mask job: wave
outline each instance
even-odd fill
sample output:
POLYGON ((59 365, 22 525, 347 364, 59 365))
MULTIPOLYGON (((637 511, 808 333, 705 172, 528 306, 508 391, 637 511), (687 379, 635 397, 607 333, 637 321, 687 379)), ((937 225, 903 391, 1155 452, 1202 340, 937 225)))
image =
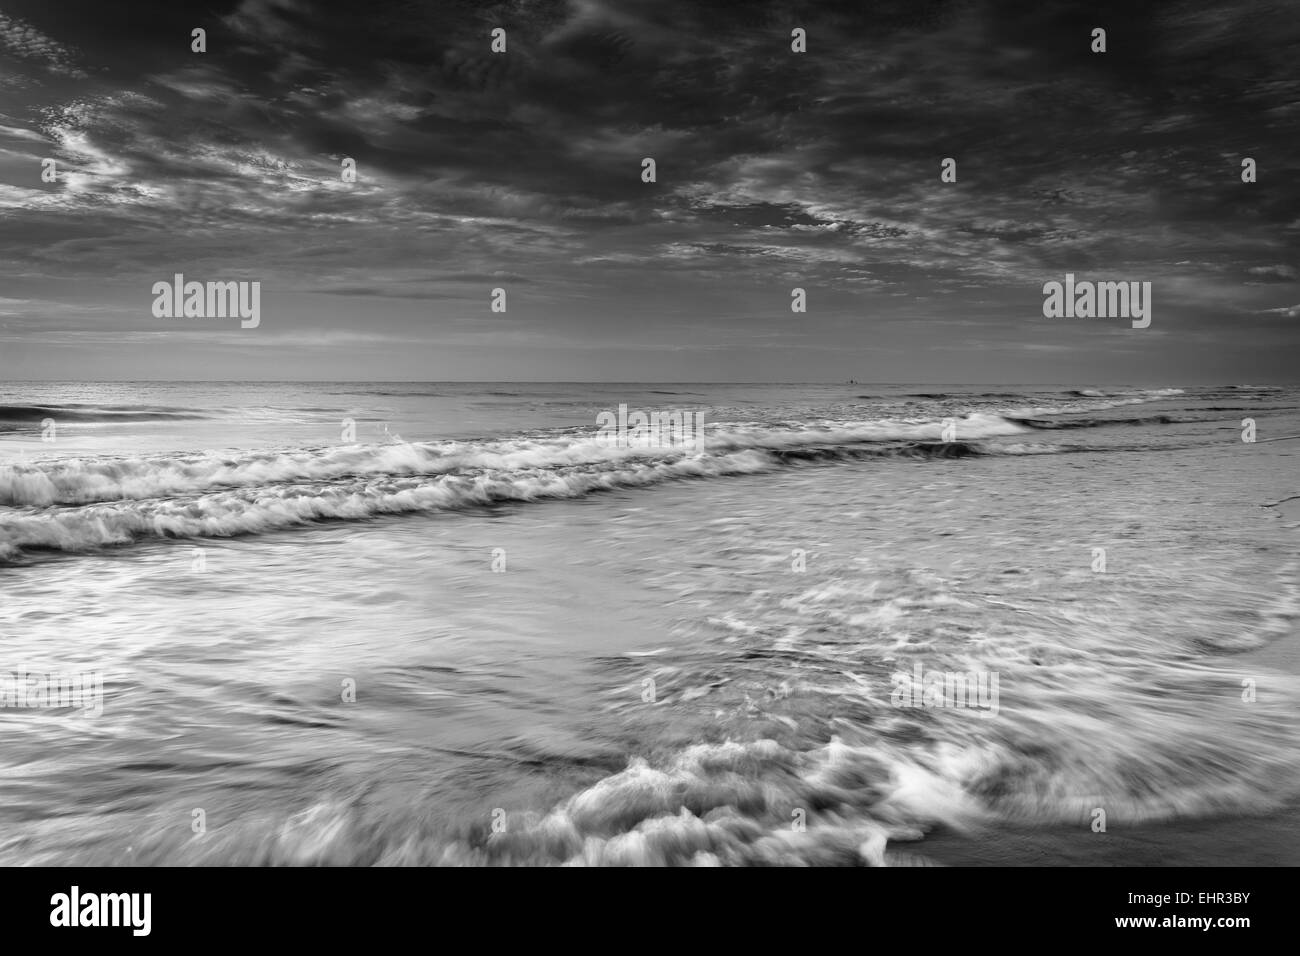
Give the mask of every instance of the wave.
POLYGON ((137 405, 98 405, 71 403, 67 404, 43 405, 14 404, 0 406, 0 425, 25 425, 38 424, 48 418, 57 421, 98 422, 150 421, 165 420, 200 420, 212 417, 194 410, 163 406, 137 405))
MULTIPOLYGON (((955 393, 935 392, 933 393, 909 393, 903 396, 907 398, 918 398, 938 400, 981 398, 1024 398, 1024 393, 990 392, 959 392, 955 393)), ((871 396, 858 396, 865 399, 871 396)))
MULTIPOLYGON (((1184 745, 1201 764, 1156 737, 1169 731, 1170 721, 1153 721, 1126 747, 1067 746, 1052 734, 1058 760, 1027 760, 1020 748, 1035 748, 1034 738, 1007 733, 1007 739, 907 749, 878 743, 854 745, 837 737, 818 749, 803 752, 772 739, 691 746, 658 767, 641 758, 546 812, 516 812, 501 835, 482 825, 447 843, 424 847, 418 862, 451 865, 730 866, 753 865, 931 865, 898 844, 913 845, 938 825, 963 833, 977 833, 1000 822, 1087 827, 1098 804, 1126 823, 1202 817, 1236 805, 1258 812, 1276 808, 1281 802, 1264 788, 1240 777, 1249 770, 1287 778, 1282 792, 1294 787, 1296 774, 1287 764, 1284 734, 1267 734, 1267 756, 1242 758, 1238 742, 1202 733, 1184 745), (1214 767, 1208 776, 1190 768, 1214 767)), ((366 832, 350 811, 340 829, 353 836, 366 832)), ((386 862, 417 862, 392 845, 386 862)), ((1070 722, 1086 737, 1087 718, 1070 722)))
MULTIPOLYGON (((559 799, 446 818, 419 804, 399 805, 369 799, 365 785, 349 784, 311 799, 298 814, 253 815, 204 841, 189 840, 159 825, 132 841, 140 850, 135 862, 223 865, 658 866, 838 865, 931 866, 925 836, 940 827, 969 838, 992 839, 1005 826, 1088 827, 1102 806, 1114 825, 1202 818, 1233 810, 1259 814, 1282 807, 1300 783, 1293 757, 1297 680, 1287 677, 1276 698, 1240 708, 1216 689, 1223 673, 1210 664, 1117 657, 1101 663, 1062 662, 1044 668, 1018 659, 998 665, 1003 682, 1002 708, 1014 719, 973 719, 968 711, 898 707, 890 702, 890 675, 842 652, 833 666, 789 680, 788 660, 772 661, 782 673, 757 672, 766 696, 745 680, 730 693, 745 700, 744 711, 763 731, 756 736, 639 749, 619 768, 596 763, 594 775, 559 799), (1124 725, 1119 738, 1096 730, 1124 725)), ((692 686, 673 701, 711 710, 731 700, 724 687, 712 692, 692 686)), ((515 746, 502 757, 527 765, 568 759, 568 755, 515 746)), ((694 674, 675 672, 677 680, 719 685, 714 669, 694 674)), ((626 685, 610 697, 629 698, 626 685)))
MULTIPOLYGON (((1060 415, 1099 411, 1160 401, 1184 394, 1184 390, 1167 388, 1105 391, 1096 389, 1075 389, 1056 392, 1061 398, 1051 398, 1049 389, 1018 392, 939 392, 909 393, 900 397, 943 403, 953 406, 982 406, 983 410, 1010 419, 1030 418, 1046 415, 1060 415), (1006 406, 989 404, 1009 400, 1025 401, 1054 401, 1056 404, 1031 406, 1026 405, 1006 406)), ((885 396, 858 395, 859 399, 885 398, 885 396)), ((903 405, 917 404, 909 401, 903 405)))
POLYGON ((240 455, 58 460, 0 467, 0 504, 24 510, 0 518, 0 559, 13 560, 30 550, 84 551, 146 538, 223 537, 271 531, 329 519, 357 520, 388 514, 464 509, 504 502, 576 497, 605 490, 640 487, 668 480, 759 473, 800 462, 877 457, 956 458, 986 453, 975 438, 1024 434, 1028 429, 995 416, 972 415, 954 422, 962 441, 942 442, 944 423, 919 421, 827 422, 798 426, 733 425, 711 431, 702 451, 683 448, 651 449, 609 447, 590 432, 491 442, 400 443, 240 455))
POLYGON ((1141 396, 1154 399, 1184 395, 1186 390, 1179 388, 1137 389, 1116 390, 1112 391, 1086 388, 1082 389, 1067 390, 1065 394, 1080 397, 1096 398, 1101 397, 1141 396))
MULTIPOLYGON (((755 591, 750 612, 728 618, 731 639, 722 645, 654 658, 660 703, 696 717, 725 739, 648 751, 548 808, 511 814, 503 834, 481 822, 426 846, 419 855, 429 862, 489 865, 904 865, 920 863, 917 841, 937 827, 988 839, 1003 825, 1087 827, 1101 806, 1115 825, 1200 818, 1234 811, 1263 812, 1291 803, 1300 783, 1294 757, 1300 677, 1282 677, 1270 699, 1243 708, 1234 694, 1223 694, 1224 663, 1217 654, 1285 637, 1297 613, 1296 589, 1281 595, 1253 621, 1215 644, 1211 660, 1171 653, 1160 628, 1143 615, 1123 642, 1091 637, 1085 620, 1063 621, 1054 652, 1032 619, 1008 618, 974 646, 962 636, 933 636, 921 647, 902 639, 882 661, 882 646, 913 629, 905 617, 956 603, 968 613, 960 592, 915 585, 864 589, 857 575, 821 580, 795 594, 755 591), (934 668, 999 674, 998 712, 976 717, 962 709, 900 707, 892 698, 895 678, 923 662, 934 668), (722 717, 734 708, 743 711, 749 739, 736 739, 722 717), (789 640, 789 620, 820 636, 817 641, 789 640), (1124 727, 1123 734, 1097 733, 1097 727, 1124 727)), ((616 711, 632 710, 646 664, 627 658, 608 700, 616 711)), ((363 819, 349 811, 344 833, 366 834, 363 819)), ((1293 563, 1281 571, 1277 583, 1294 581, 1293 563)))
POLYGON ((363 389, 365 390, 347 390, 328 393, 334 395, 419 398, 424 397, 447 397, 453 394, 445 390, 433 391, 363 389))
POLYGON ((764 473, 801 464, 903 458, 935 460, 977 457, 1152 450, 1150 444, 1097 449, 1084 445, 1000 441, 1034 433, 1035 426, 977 412, 951 421, 957 436, 945 435, 946 422, 893 420, 772 425, 734 423, 710 428, 702 448, 612 448, 588 430, 486 442, 392 443, 221 455, 211 454, 171 457, 56 459, 0 468, 0 561, 15 561, 34 551, 82 552, 152 538, 229 537, 287 529, 320 521, 369 519, 384 515, 471 509, 503 503, 573 498, 606 491, 644 487, 666 481, 764 473))
POLYGON ((757 451, 709 458, 688 457, 658 462, 628 462, 625 467, 584 465, 499 471, 488 469, 469 475, 352 478, 322 482, 253 486, 186 497, 131 500, 8 517, 0 521, 0 559, 11 560, 32 549, 82 551, 130 543, 141 538, 229 537, 294 527, 326 519, 365 519, 387 514, 460 509, 503 502, 576 497, 597 491, 643 486, 675 477, 702 477, 763 471, 771 468, 771 461, 757 451))
POLYGON ((1071 401, 1063 404, 1044 406, 1017 407, 1013 408, 1001 407, 994 410, 999 415, 1009 420, 1015 421, 1047 415, 1069 415, 1100 411, 1129 406, 1146 404, 1157 399, 1137 396, 1125 397, 1114 396, 1097 399, 1071 401))
MULTIPOLYGON (((372 476, 432 476, 490 471, 497 473, 588 465, 618 465, 625 461, 682 457, 682 450, 616 448, 598 440, 593 431, 574 431, 555 435, 484 442, 393 443, 381 445, 354 445, 228 456, 213 454, 127 458, 64 459, 23 465, 0 466, 0 505, 39 507, 130 499, 144 499, 298 481, 325 481, 372 476)), ((937 441, 942 437, 943 422, 881 419, 856 422, 825 422, 775 427, 760 424, 716 426, 706 435, 704 454, 712 457, 750 450, 780 452, 820 445, 830 447, 864 442, 937 441)), ((967 440, 1024 433, 1026 428, 997 416, 975 414, 953 420, 959 438, 967 440)))
POLYGON ((1131 418, 1090 418, 1067 420, 1052 420, 1010 416, 1009 420, 1033 429, 1048 430, 1090 428, 1117 425, 1144 425, 1190 423, 1201 421, 1201 419, 1187 419, 1166 415, 1157 415, 1131 418))

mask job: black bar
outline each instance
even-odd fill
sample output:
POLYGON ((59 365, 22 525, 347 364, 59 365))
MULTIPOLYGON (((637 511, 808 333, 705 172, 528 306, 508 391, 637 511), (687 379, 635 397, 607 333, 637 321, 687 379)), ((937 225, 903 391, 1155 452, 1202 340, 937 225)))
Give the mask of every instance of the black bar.
POLYGON ((845 869, 794 875, 760 874, 663 878, 654 874, 595 875, 573 869, 543 877, 524 871, 374 869, 9 869, 2 872, 7 943, 115 940, 124 945, 200 943, 206 947, 239 943, 341 946, 422 938, 448 947, 465 932, 519 934, 541 944, 567 945, 600 937, 620 942, 695 939, 728 945, 751 934, 759 941, 786 935, 844 936, 865 946, 911 940, 944 949, 1020 940, 1050 945, 1100 941, 1147 947, 1206 941, 1225 947, 1284 934, 1292 928, 1290 869, 1191 868, 1187 869, 1029 869, 907 868, 858 874, 845 869), (57 894, 69 895, 75 885, 82 903, 92 894, 150 893, 148 935, 136 935, 132 926, 51 926, 57 894), (1191 926, 1178 921, 1246 918, 1248 925, 1191 926), (1117 925, 1128 918, 1153 918, 1154 926, 1117 925))

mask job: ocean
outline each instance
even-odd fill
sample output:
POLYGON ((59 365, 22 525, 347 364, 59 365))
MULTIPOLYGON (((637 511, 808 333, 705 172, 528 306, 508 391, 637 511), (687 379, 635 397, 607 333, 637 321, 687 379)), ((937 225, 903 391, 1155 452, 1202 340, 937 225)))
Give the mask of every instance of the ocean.
POLYGON ((249 382, 0 384, 0 863, 7 865, 891 865, 1300 863, 1300 672, 1293 655, 1300 601, 1299 388, 1268 386, 1032 386, 249 382), (629 410, 703 413, 702 447, 621 447, 597 439, 599 414, 629 410), (77 699, 49 692, 50 678, 91 675, 77 699))

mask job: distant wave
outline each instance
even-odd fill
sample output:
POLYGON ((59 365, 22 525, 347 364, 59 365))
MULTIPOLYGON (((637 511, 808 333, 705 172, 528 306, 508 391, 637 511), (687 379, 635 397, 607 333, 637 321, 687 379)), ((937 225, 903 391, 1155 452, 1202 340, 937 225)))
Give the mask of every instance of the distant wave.
POLYGON ((1256 414, 1267 412, 1296 411, 1300 406, 1293 405, 1273 405, 1242 406, 1188 406, 1184 410, 1189 412, 1218 411, 1250 412, 1256 414))
POLYGON ((1000 407, 995 412, 1011 420, 1018 420, 1026 418, 1035 418, 1045 415, 1067 415, 1088 412, 1104 411, 1109 409, 1150 403, 1154 398, 1147 396, 1136 396, 1122 397, 1117 395, 1085 400, 1077 399, 1060 404, 1047 406, 1033 406, 1012 408, 1000 407))
MULTIPOLYGON (((980 398, 1023 398, 1025 393, 991 392, 959 392, 953 393, 939 392, 931 393, 908 393, 903 397, 938 400, 980 398)), ((865 399, 871 396, 858 396, 865 399)))
POLYGON ((1009 420, 1031 428, 1047 430, 1090 428, 1117 425, 1133 425, 1170 424, 1194 422, 1201 420, 1180 418, 1168 415, 1157 415, 1127 418, 1086 418, 1066 420, 1056 419, 1040 419, 1010 416, 1009 420))
POLYGON ((148 421, 155 420, 201 420, 211 416, 193 410, 164 406, 136 405, 95 405, 71 403, 51 405, 36 405, 22 404, 0 405, 0 425, 27 425, 38 424, 48 417, 57 421, 100 422, 148 421))
POLYGON ((413 398, 424 397, 444 397, 451 394, 445 390, 434 391, 363 389, 359 390, 347 390, 330 393, 337 395, 392 397, 409 397, 413 398))
MULTIPOLYGON (((1159 401, 1183 394, 1181 389, 1134 389, 1107 391, 1092 389, 1075 389, 1060 391, 1043 389, 1020 392, 930 392, 908 393, 899 397, 905 399, 945 403, 951 406, 978 406, 989 412, 1011 419, 1090 412, 1159 401), (1016 406, 990 405, 1008 400, 1016 400, 1016 406), (1029 406, 1020 404, 1033 401, 1054 403, 1029 406)), ((859 395, 859 399, 886 398, 882 396, 859 395)), ((915 405, 914 400, 902 404, 915 405)))
POLYGON ((1119 397, 1140 396, 1150 398, 1172 397, 1185 394, 1185 390, 1178 388, 1158 388, 1160 389, 1113 390, 1085 389, 1068 390, 1065 394, 1081 397, 1095 398, 1102 397, 1119 397))

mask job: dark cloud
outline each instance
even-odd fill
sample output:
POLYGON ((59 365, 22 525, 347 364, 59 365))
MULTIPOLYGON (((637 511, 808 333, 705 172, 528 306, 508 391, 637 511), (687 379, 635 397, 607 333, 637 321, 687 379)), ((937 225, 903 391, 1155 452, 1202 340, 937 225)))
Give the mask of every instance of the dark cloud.
MULTIPOLYGON (((1160 322, 1223 335, 1222 362, 1248 363, 1241 322, 1260 316, 1259 348, 1295 347, 1294 331, 1266 318, 1294 312, 1300 184, 1293 138, 1300 112, 1300 24, 1285 4, 977 2, 794 3, 667 0, 544 0, 314 4, 299 0, 185 3, 10 3, 0 24, 0 47, 10 56, 0 83, 0 177, 7 185, 0 251, 18 299, 70 302, 98 293, 123 329, 156 331, 139 306, 152 279, 179 271, 262 280, 267 290, 324 291, 326 304, 280 313, 282 333, 342 319, 327 302, 427 302, 431 350, 441 329, 476 317, 569 343, 576 324, 633 347, 654 300, 663 315, 736 316, 782 306, 779 280, 821 291, 803 324, 804 348, 864 354, 852 323, 898 321, 922 351, 945 319, 980 323, 1008 349, 1049 355, 1080 332, 1041 321, 1041 282, 1073 270, 1154 282, 1160 322), (487 287, 517 285, 518 320, 484 314, 487 287), (61 182, 40 182, 41 159, 57 160, 61 182), (940 183, 939 161, 957 159, 958 182, 940 183), (1258 183, 1240 182, 1242 157, 1258 161, 1258 183), (808 53, 790 52, 791 28, 807 30, 808 53), (490 31, 507 30, 508 53, 490 53, 490 31), (190 52, 190 30, 207 30, 207 53, 190 52), (1089 51, 1093 28, 1107 30, 1107 53, 1089 51), (642 158, 656 159, 658 182, 641 181, 642 158), (358 182, 340 181, 343 159, 357 161, 358 182)), ((1179 349, 1153 335, 1127 346, 1173 370, 1179 349)), ((1075 353, 1081 364, 1106 369, 1104 349, 1075 353)), ((39 333, 23 325, 25 356, 39 349, 39 333)), ((1181 347, 1206 350, 1199 333, 1181 347)), ((41 316, 56 331, 57 309, 41 316)))

